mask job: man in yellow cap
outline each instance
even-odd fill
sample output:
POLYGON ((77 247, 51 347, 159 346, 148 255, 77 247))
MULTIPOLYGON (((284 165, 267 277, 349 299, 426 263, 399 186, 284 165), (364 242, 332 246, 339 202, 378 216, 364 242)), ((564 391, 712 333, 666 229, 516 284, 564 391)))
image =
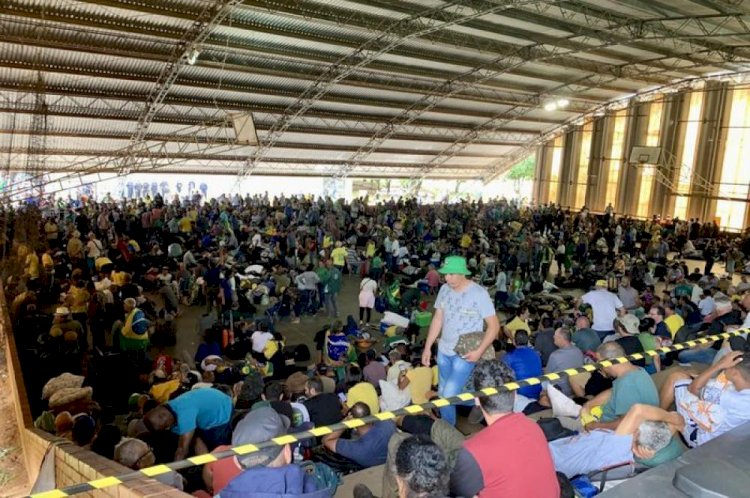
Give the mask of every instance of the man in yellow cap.
POLYGON ((595 288, 582 296, 579 304, 582 303, 590 305, 593 311, 593 323, 591 327, 599 336, 601 340, 614 333, 614 320, 620 315, 624 314, 626 311, 623 304, 617 295, 608 291, 608 286, 606 280, 596 280, 595 288))
MULTIPOLYGON (((431 366, 432 347, 439 337, 437 362, 439 378, 439 394, 445 398, 461 393, 477 362, 496 338, 500 327, 493 303, 486 289, 467 278, 470 274, 465 258, 458 256, 448 256, 438 272, 445 276, 446 283, 440 289, 435 304, 435 310, 422 356, 422 363, 427 367, 431 366), (455 349, 462 335, 484 331, 484 337, 475 349, 460 355, 455 349)), ((456 410, 454 405, 441 408, 441 416, 449 423, 456 425, 456 410)))

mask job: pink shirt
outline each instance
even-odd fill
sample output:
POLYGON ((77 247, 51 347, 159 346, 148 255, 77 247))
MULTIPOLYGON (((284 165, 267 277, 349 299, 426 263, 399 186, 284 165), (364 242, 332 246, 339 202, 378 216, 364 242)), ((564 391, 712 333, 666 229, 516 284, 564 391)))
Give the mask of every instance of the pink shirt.
POLYGON ((438 272, 434 269, 432 269, 426 274, 426 278, 428 282, 429 287, 438 287, 440 283, 440 276, 438 272))

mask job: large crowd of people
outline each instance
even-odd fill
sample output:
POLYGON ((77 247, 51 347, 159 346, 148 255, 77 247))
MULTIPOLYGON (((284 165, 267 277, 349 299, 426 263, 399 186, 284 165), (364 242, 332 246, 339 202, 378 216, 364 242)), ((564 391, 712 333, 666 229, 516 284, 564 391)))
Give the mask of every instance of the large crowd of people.
MULTIPOLYGON (((750 325, 750 284, 746 276, 750 238, 720 232, 717 224, 675 220, 638 220, 615 215, 611 206, 602 214, 499 200, 423 206, 412 199, 377 203, 295 197, 233 196, 162 199, 158 197, 51 202, 5 211, 5 293, 36 426, 134 469, 294 433, 553 372, 750 325), (186 336, 200 339, 194 351, 183 350, 186 336), (359 309, 358 316, 340 316, 345 303, 359 309), (356 297, 341 292, 346 285, 354 285, 356 297), (723 263, 725 274, 714 273, 715 263, 723 263)), ((202 497, 332 496, 344 475, 384 464, 383 497, 510 496, 567 497, 595 471, 627 463, 651 468, 750 420, 750 349, 742 335, 676 353, 653 355, 583 374, 414 415, 383 420, 161 476, 162 482, 202 497), (468 440, 456 426, 462 417, 479 432, 468 440), (651 374, 672 368, 659 390, 651 374)), ((357 486, 355 497, 374 496, 365 486, 357 486)))

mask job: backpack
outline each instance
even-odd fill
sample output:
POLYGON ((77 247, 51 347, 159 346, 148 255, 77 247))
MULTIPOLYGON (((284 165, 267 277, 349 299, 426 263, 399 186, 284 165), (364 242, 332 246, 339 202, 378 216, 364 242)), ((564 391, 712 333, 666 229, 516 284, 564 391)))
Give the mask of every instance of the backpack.
POLYGON ((337 489, 341 482, 341 478, 339 474, 333 471, 333 469, 324 463, 320 463, 309 461, 302 461, 299 465, 305 472, 313 477, 317 485, 318 490, 328 489, 331 496, 335 495, 337 489))

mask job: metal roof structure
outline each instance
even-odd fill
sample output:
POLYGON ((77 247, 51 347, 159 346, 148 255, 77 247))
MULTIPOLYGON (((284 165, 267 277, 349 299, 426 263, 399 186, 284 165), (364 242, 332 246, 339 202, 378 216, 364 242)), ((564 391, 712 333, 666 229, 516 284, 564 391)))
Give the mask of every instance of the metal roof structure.
POLYGON ((61 171, 74 180, 93 173, 123 174, 154 170, 166 172, 412 178, 486 178, 506 170, 521 151, 561 125, 612 100, 690 78, 746 71, 750 60, 750 2, 736 0, 168 0, 2 0, 0 12, 0 167, 11 170, 23 167, 44 182, 44 171, 61 171), (238 133, 238 123, 245 123, 252 117, 249 133, 238 133), (545 111, 545 104, 563 101, 568 105, 545 111))

